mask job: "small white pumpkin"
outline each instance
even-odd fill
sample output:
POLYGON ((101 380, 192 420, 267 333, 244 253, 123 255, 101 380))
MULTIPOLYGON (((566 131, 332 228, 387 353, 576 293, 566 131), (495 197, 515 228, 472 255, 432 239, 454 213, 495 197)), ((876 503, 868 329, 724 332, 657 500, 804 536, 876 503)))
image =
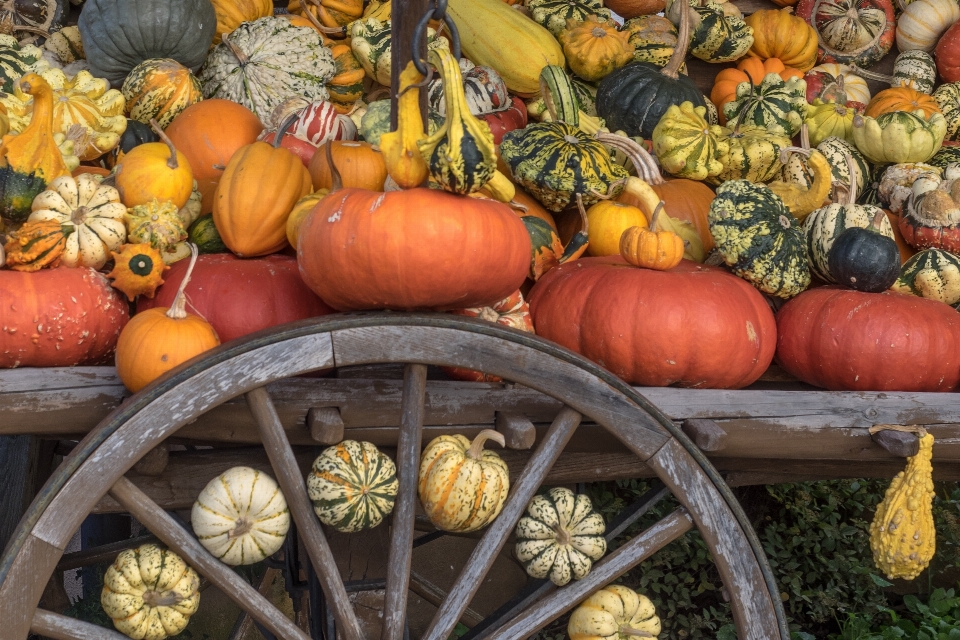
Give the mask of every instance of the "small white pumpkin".
POLYGON ((568 625, 569 640, 623 640, 641 637, 657 638, 661 631, 661 623, 653 604, 647 597, 621 585, 610 585, 593 594, 574 610, 568 625))
POLYGON ((283 544, 290 525, 290 516, 285 499, 276 481, 263 472, 247 467, 233 467, 210 481, 198 497, 192 509, 191 522, 194 532, 203 546, 216 557, 228 565, 245 565, 257 563, 277 552, 283 544))
POLYGON ((67 236, 61 259, 63 265, 69 267, 81 266, 99 269, 109 260, 111 251, 117 251, 126 240, 127 234, 124 219, 126 208, 120 201, 119 193, 114 187, 101 184, 102 176, 85 173, 75 178, 69 175, 59 177, 49 184, 47 189, 33 199, 30 221, 54 220, 60 223, 67 236))
POLYGON ((928 52, 932 51, 943 33, 960 18, 960 7, 955 0, 915 0, 906 7, 897 22, 896 33, 897 46, 901 52, 911 50, 922 50, 928 52))
POLYGON ((578 495, 566 488, 558 487, 550 490, 547 494, 535 496, 528 505, 526 515, 520 519, 516 527, 516 554, 530 576, 540 579, 548 577, 555 585, 562 586, 574 579, 582 579, 592 569, 592 564, 606 553, 607 546, 604 538, 605 524, 601 515, 594 511, 589 496, 582 494, 578 495))
POLYGON ((198 574, 175 553, 148 543, 138 548, 121 552, 104 574, 104 585, 101 595, 101 605, 117 630, 136 640, 160 640, 177 635, 185 629, 191 616, 197 611, 200 599, 198 574))

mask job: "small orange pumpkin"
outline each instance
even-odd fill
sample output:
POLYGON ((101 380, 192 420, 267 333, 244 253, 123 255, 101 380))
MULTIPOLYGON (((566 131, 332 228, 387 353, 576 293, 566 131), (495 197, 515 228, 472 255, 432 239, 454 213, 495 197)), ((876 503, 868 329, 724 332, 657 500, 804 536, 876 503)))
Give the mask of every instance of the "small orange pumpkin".
POLYGON ((170 309, 156 307, 136 314, 120 333, 116 351, 116 368, 120 379, 131 392, 136 392, 175 367, 219 345, 220 341, 214 328, 203 318, 186 312, 184 291, 188 283, 198 255, 197 247, 191 244, 191 262, 170 309))
POLYGON ((386 161, 379 148, 366 142, 334 140, 316 149, 308 168, 315 190, 332 189, 333 179, 325 148, 329 144, 344 188, 356 188, 382 192, 387 175, 386 161))
POLYGON ((193 175, 190 164, 185 155, 177 150, 172 141, 159 126, 155 120, 150 120, 151 125, 162 141, 142 144, 135 147, 124 155, 117 163, 115 171, 117 189, 121 196, 122 203, 129 208, 139 205, 148 204, 155 200, 162 201, 171 201, 178 209, 183 208, 191 196, 193 188, 193 175))
POLYGON ((746 17, 744 22, 754 30, 754 42, 748 54, 764 59, 778 58, 787 66, 795 68, 803 72, 809 71, 817 63, 818 39, 817 31, 802 18, 792 14, 792 8, 778 10, 774 9, 761 9, 746 17))
POLYGON ((729 68, 721 70, 717 75, 709 98, 717 108, 720 124, 726 124, 726 118, 723 114, 723 108, 725 104, 735 99, 737 87, 744 82, 751 82, 756 86, 760 85, 766 75, 770 73, 776 73, 785 81, 791 78, 803 78, 804 74, 798 69, 788 67, 778 58, 771 58, 764 60, 756 56, 748 56, 739 62, 736 68, 729 68))
POLYGON ((620 240, 620 255, 628 262, 639 267, 664 271, 677 266, 683 258, 684 250, 684 244, 679 235, 670 231, 657 231, 657 225, 659 216, 663 209, 663 201, 657 207, 653 215, 648 230, 637 226, 624 230, 620 240))
POLYGON ((927 118, 936 113, 942 113, 936 100, 930 95, 924 94, 908 86, 899 87, 892 87, 879 92, 873 97, 867 107, 865 115, 875 118, 885 113, 900 111, 914 111, 921 108, 927 118))
POLYGON ((611 20, 599 21, 595 15, 589 15, 582 22, 572 18, 567 20, 566 27, 557 37, 561 44, 567 63, 577 76, 588 81, 598 81, 634 59, 634 47, 629 41, 629 34, 624 31, 619 31, 616 23, 611 20))

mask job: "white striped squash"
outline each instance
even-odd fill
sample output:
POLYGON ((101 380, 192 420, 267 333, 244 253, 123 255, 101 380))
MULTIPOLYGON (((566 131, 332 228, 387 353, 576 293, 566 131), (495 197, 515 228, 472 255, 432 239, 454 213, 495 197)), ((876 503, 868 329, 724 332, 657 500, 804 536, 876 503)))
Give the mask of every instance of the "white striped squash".
POLYGON ((307 480, 308 493, 315 511, 321 522, 342 532, 354 532, 375 527, 381 523, 384 516, 392 512, 398 489, 395 463, 371 443, 346 440, 339 444, 328 448, 314 461, 312 471, 307 480))
POLYGON ((894 64, 893 73, 893 82, 890 86, 909 86, 922 93, 931 94, 938 78, 935 60, 928 52, 919 49, 906 51, 898 55, 894 64))
POLYGON ((173 552, 148 543, 138 548, 121 552, 105 573, 101 601, 104 612, 111 618, 117 630, 136 640, 160 640, 177 635, 185 629, 191 616, 197 611, 200 599, 198 574, 173 552))
POLYGON ((537 579, 549 578, 555 585, 562 586, 574 579, 582 579, 592 569, 592 564, 606 553, 607 546, 603 535, 606 528, 602 516, 594 511, 589 497, 583 494, 578 495, 566 488, 557 487, 542 495, 534 496, 527 508, 527 514, 520 519, 516 527, 516 556, 523 563, 528 574, 537 579))
POLYGON ((239 466, 230 469, 208 483, 195 502, 191 514, 191 523, 195 534, 202 545, 216 557, 228 565, 247 565, 259 562, 277 552, 283 544, 290 524, 290 517, 285 499, 276 481, 264 473, 249 467, 239 466))
POLYGON ((896 42, 900 51, 917 50, 932 51, 942 34, 954 23, 960 18, 960 7, 955 0, 916 0, 904 9, 897 22, 896 35, 896 42))
POLYGON ((504 446, 505 441, 503 435, 493 430, 482 430, 472 442, 462 435, 440 436, 431 441, 422 453, 419 474, 419 496, 424 510, 433 524, 440 530, 455 532, 466 532, 478 530, 493 521, 501 511, 509 490, 509 473, 507 465, 495 452, 482 449, 486 440, 493 440, 504 446))

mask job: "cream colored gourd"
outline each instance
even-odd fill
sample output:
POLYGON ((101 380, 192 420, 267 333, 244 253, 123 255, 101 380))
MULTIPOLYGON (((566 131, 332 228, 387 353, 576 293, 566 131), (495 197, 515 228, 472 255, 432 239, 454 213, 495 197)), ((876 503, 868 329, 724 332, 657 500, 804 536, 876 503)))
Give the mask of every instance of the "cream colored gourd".
POLYGON ((255 564, 276 553, 282 546, 290 525, 290 517, 286 501, 276 481, 265 473, 248 467, 241 466, 232 468, 210 481, 194 503, 191 515, 191 523, 195 534, 203 546, 224 563, 232 566, 255 564))
POLYGON ((491 522, 499 515, 509 491, 509 473, 507 465, 495 452, 482 449, 488 439, 505 446, 504 436, 496 431, 485 429, 478 434, 472 443, 463 435, 439 436, 428 444, 421 457, 419 476, 419 496, 423 507, 430 520, 438 529, 454 532, 466 532, 478 530, 491 522))
POLYGON ((148 543, 138 548, 121 552, 104 574, 104 585, 101 595, 101 605, 118 631, 137 640, 163 640, 182 632, 199 606, 200 595, 199 590, 200 580, 198 574, 173 552, 148 543))
POLYGON ((943 33, 960 18, 960 7, 955 0, 915 0, 906 6, 897 21, 896 34, 897 46, 901 52, 911 50, 922 50, 928 52, 933 50, 943 33))
POLYGON ((378 526, 386 515, 392 512, 399 487, 395 463, 372 443, 346 440, 325 450, 314 461, 311 473, 307 476, 307 490, 315 512, 321 522, 342 532, 349 533, 378 526))
POLYGON ((661 623, 653 604, 647 597, 621 585, 610 585, 593 594, 575 609, 570 619, 567 631, 570 640, 627 640, 633 638, 656 638, 661 630, 661 623))
POLYGON ((92 174, 82 174, 76 178, 68 175, 59 177, 33 200, 29 221, 52 220, 60 223, 66 235, 66 243, 61 256, 61 264, 68 267, 88 267, 99 269, 110 259, 110 252, 118 250, 127 238, 125 222, 126 207, 121 203, 119 193, 114 187, 101 184, 103 177, 92 174))

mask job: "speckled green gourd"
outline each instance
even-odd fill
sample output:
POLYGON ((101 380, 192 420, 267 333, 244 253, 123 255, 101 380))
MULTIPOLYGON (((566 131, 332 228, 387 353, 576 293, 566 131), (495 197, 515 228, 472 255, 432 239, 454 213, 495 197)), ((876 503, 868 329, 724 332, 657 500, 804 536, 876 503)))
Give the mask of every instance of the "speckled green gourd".
POLYGON ((706 108, 701 106, 695 107, 691 102, 685 102, 678 106, 674 105, 670 106, 654 130, 653 135, 654 150, 664 170, 672 175, 695 180, 704 180, 723 171, 723 163, 718 159, 729 152, 729 143, 719 126, 709 124, 705 118, 706 108))
POLYGON ((771 132, 793 137, 800 130, 807 112, 808 105, 806 101, 806 82, 799 78, 792 78, 785 82, 779 75, 772 73, 766 75, 760 85, 756 86, 749 82, 740 83, 737 88, 736 98, 723 106, 724 114, 730 122, 740 118, 743 125, 751 125, 766 129, 771 132))
POLYGON ((754 40, 752 27, 748 26, 742 18, 726 15, 721 5, 713 0, 702 3, 697 0, 690 2, 697 14, 692 25, 692 40, 689 53, 702 60, 716 63, 736 60, 744 56, 753 44, 754 40))
POLYGON ((579 22, 583 21, 588 16, 593 15, 602 21, 610 18, 610 13, 599 0, 528 0, 526 6, 533 20, 548 30, 556 37, 566 26, 568 19, 573 19, 579 22))
POLYGON ((960 302, 960 256, 938 249, 932 248, 921 251, 909 259, 901 268, 901 275, 891 289, 896 291, 942 302, 949 305, 954 305, 960 302))

